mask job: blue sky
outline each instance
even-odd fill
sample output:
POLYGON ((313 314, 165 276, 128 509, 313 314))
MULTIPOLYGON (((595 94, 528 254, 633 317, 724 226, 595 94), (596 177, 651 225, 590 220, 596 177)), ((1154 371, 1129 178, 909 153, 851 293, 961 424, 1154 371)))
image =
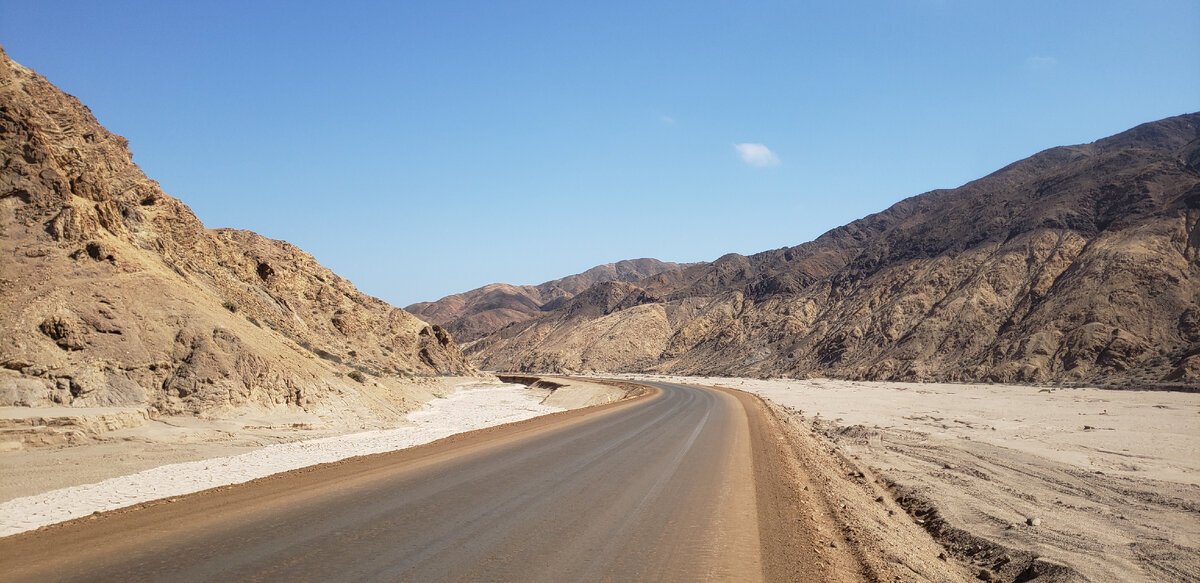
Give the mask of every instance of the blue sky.
POLYGON ((293 242, 366 292, 401 306, 494 282, 537 283, 628 257, 694 262, 800 244, 830 229, 930 189, 955 187, 1050 146, 1092 141, 1147 121, 1200 109, 1200 2, 1090 2, 903 0, 880 2, 320 2, 20 2, 0 0, 0 40, 11 57, 83 100, 107 128, 130 139, 136 162, 170 194, 190 205, 207 226, 243 228, 293 242))

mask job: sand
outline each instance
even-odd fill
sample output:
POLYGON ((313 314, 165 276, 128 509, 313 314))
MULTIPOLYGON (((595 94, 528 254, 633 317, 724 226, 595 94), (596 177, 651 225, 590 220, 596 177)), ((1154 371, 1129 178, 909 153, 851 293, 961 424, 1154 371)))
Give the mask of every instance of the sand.
POLYGON ((869 382, 630 375, 639 378, 729 387, 758 394, 788 409, 795 424, 813 432, 847 457, 893 486, 891 490, 961 558, 983 569, 1005 570, 995 558, 1028 552, 1037 557, 1042 570, 1064 566, 1092 581, 1197 581, 1200 573, 1200 393, 1055 388, 1006 385, 869 382))
POLYGON ((565 409, 541 404, 550 392, 513 384, 475 383, 460 385, 454 392, 431 401, 426 407, 408 414, 403 424, 394 428, 255 446, 254 439, 284 440, 300 432, 293 426, 304 422, 271 418, 273 424, 255 429, 257 436, 243 436, 221 442, 203 422, 194 421, 191 427, 183 426, 177 436, 183 442, 189 434, 198 433, 213 442, 192 442, 189 448, 171 454, 173 441, 158 434, 158 441, 120 441, 64 448, 7 452, 0 454, 7 491, 37 491, 0 502, 0 537, 98 512, 246 481, 289 470, 369 454, 397 450, 429 442, 458 433, 526 419, 565 409), (168 460, 173 458, 196 458, 127 473, 123 467, 106 464, 106 460, 130 461, 130 466, 168 460), (41 472, 41 468, 65 465, 85 472, 41 472), (114 475, 93 483, 87 480, 98 473, 114 475), (65 482, 71 484, 48 490, 46 484, 65 482), (233 455, 212 455, 239 449, 246 451, 233 455), (152 453, 145 457, 140 446, 149 445, 152 453))

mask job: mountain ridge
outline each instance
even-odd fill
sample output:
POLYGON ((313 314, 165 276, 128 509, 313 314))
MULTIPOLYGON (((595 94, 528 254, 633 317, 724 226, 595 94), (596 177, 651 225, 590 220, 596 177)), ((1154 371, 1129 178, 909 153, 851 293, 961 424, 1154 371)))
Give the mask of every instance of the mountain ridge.
POLYGON ((558 310, 508 327, 468 345, 467 354, 486 369, 634 371, 752 375, 829 375, 863 379, 980 380, 1031 382, 1120 379, 1128 383, 1168 381, 1193 382, 1199 372, 1196 282, 1200 241, 1199 114, 1188 114, 1145 124, 1089 144, 1050 148, 954 189, 939 189, 904 199, 884 210, 830 230, 808 243, 747 256, 733 255, 634 282, 622 300, 627 308, 587 318, 558 310), (1083 291, 1089 285, 1113 299, 1102 303, 1083 291), (611 331, 620 329, 636 336, 626 343, 611 331))

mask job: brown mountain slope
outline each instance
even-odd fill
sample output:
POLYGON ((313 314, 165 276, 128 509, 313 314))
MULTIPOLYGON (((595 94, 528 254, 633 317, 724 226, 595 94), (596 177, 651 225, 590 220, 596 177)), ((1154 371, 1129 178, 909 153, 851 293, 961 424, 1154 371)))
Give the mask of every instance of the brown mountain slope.
POLYGON ((810 243, 746 257, 735 255, 631 283, 594 288, 535 320, 510 326, 471 345, 467 354, 486 369, 650 371, 752 375, 830 375, 850 378, 1031 381, 1086 380, 1139 384, 1173 381, 1196 384, 1200 371, 1200 113, 1146 124, 1092 144, 1050 149, 956 189, 934 191, 901 201, 887 210, 830 231, 810 243))
POLYGON ((34 73, 14 63, 0 50, 0 256, 0 335, 0 405, 150 405, 169 413, 219 414, 246 407, 298 406, 309 410, 354 408, 383 415, 403 409, 393 391, 403 377, 475 372, 444 331, 363 293, 292 245, 244 231, 206 229, 185 204, 163 193, 132 161, 126 140, 103 129, 87 108, 34 73))
POLYGON ((466 292, 445 297, 435 302, 423 302, 407 306, 406 310, 423 319, 444 326, 461 342, 466 343, 490 334, 511 323, 524 321, 557 307, 578 293, 596 284, 611 281, 630 282, 661 273, 681 270, 689 265, 642 258, 601 265, 580 273, 533 286, 517 286, 501 283, 492 284, 466 292))

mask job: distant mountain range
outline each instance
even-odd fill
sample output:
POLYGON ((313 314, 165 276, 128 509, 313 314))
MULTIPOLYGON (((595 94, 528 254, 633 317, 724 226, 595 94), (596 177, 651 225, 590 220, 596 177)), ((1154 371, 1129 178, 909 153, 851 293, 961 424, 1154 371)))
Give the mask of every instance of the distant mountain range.
POLYGON ((956 189, 931 191, 902 201, 885 210, 830 231, 808 243, 747 256, 729 254, 711 262, 669 269, 641 278, 596 278, 592 286, 544 300, 530 292, 490 286, 413 309, 464 334, 467 355, 484 369, 530 371, 636 371, 763 376, 826 375, 854 379, 1010 381, 1084 381, 1127 386, 1200 383, 1200 113, 1148 123, 1094 143, 1049 149, 956 189))
POLYGON ((510 324, 525 321, 562 305, 577 294, 598 283, 611 282, 631 282, 669 271, 678 271, 690 265, 673 263, 644 258, 600 265, 583 272, 533 286, 496 283, 458 294, 448 296, 434 302, 423 302, 407 306, 405 310, 427 321, 439 324, 449 330, 459 342, 469 342, 490 334, 510 324))
POLYGON ((404 403, 393 389, 410 378, 476 372, 444 330, 359 291, 295 246, 246 231, 206 229, 186 205, 166 194, 133 163, 127 141, 103 128, 85 106, 32 71, 17 64, 0 52, 0 230, 0 405, 149 406, 161 412, 220 415, 247 408, 299 407, 311 411, 353 412, 363 417, 393 418, 419 403, 404 403))

